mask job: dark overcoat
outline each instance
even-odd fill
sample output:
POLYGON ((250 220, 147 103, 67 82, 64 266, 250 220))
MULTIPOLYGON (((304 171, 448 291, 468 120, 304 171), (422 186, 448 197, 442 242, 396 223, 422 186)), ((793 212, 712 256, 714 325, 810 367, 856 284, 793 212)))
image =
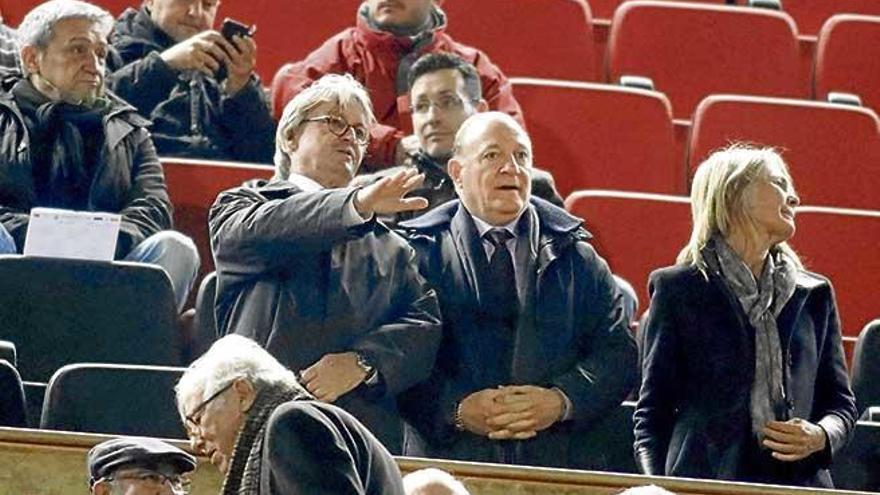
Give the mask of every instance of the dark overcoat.
POLYGON ((437 297, 417 271, 413 251, 402 238, 375 220, 349 227, 344 220, 344 208, 357 189, 349 188, 305 192, 287 181, 255 181, 220 194, 210 212, 209 224, 218 277, 216 312, 219 332, 241 334, 260 343, 282 363, 294 371, 303 370, 328 353, 360 352, 376 367, 382 382, 373 386, 362 385, 336 401, 371 429, 393 454, 402 451, 402 431, 394 396, 427 377, 433 364, 441 332, 437 297))
POLYGON ((488 261, 470 214, 456 199, 416 219, 401 224, 418 254, 420 267, 437 292, 444 320, 443 339, 431 378, 406 395, 403 406, 425 440, 426 455, 467 460, 581 468, 604 469, 603 446, 588 435, 612 409, 619 405, 635 384, 637 371, 637 350, 628 328, 622 297, 607 265, 587 242, 589 235, 583 228, 581 220, 534 196, 525 214, 533 216, 537 243, 528 264, 533 269, 515 333, 508 347, 499 346, 499 340, 481 327, 481 293, 492 281, 486 276, 488 261), (573 405, 571 420, 557 423, 528 441, 495 441, 453 428, 455 406, 468 395, 481 389, 526 384, 560 388, 573 405))
POLYGON ((750 396, 755 364, 754 331, 734 294, 729 290, 713 256, 704 256, 709 265, 704 275, 696 266, 674 266, 655 271, 650 277, 651 309, 643 331, 643 378, 635 418, 635 450, 640 467, 646 474, 826 487, 832 486, 827 468, 833 457, 845 444, 856 420, 856 410, 848 379, 835 300, 829 280, 804 270, 798 272, 795 291, 777 318, 783 355, 785 392, 787 401, 784 420, 797 417, 819 424, 827 434, 827 448, 800 461, 789 463, 773 460, 767 451, 760 448, 751 431, 750 396))

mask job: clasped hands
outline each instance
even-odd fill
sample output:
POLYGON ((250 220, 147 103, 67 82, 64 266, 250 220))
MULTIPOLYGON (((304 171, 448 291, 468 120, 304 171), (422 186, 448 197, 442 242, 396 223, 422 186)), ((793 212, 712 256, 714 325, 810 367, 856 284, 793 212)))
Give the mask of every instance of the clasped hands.
POLYGON ((764 438, 763 445, 771 450, 774 458, 783 461, 795 461, 803 459, 814 453, 824 449, 827 442, 826 432, 819 426, 798 417, 784 422, 780 421, 769 421, 763 429, 764 438))
POLYGON ((300 373, 300 383, 321 402, 334 403, 338 398, 354 389, 367 378, 365 371, 357 363, 357 356, 353 351, 335 354, 327 354, 300 373))
POLYGON ((460 419, 465 429, 475 434, 487 437, 494 440, 522 440, 531 438, 560 420, 564 409, 564 401, 560 392, 552 389, 529 385, 521 386, 503 386, 492 389, 485 389, 472 393, 462 400, 459 406, 460 419))

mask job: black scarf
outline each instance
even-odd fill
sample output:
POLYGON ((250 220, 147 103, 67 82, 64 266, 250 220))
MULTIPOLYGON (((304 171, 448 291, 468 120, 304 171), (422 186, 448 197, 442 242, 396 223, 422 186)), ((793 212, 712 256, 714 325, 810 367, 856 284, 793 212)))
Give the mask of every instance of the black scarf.
POLYGON ((285 386, 279 386, 259 391, 257 397, 248 412, 243 426, 238 434, 229 468, 221 491, 221 495, 260 495, 260 480, 262 457, 262 444, 265 436, 268 418, 278 406, 288 401, 308 398, 306 394, 298 388, 285 386))
POLYGON ((31 133, 31 160, 36 194, 39 205, 84 210, 89 209, 89 192, 106 138, 104 130, 103 119, 110 109, 107 100, 99 99, 91 106, 76 105, 65 102, 51 100, 40 92, 26 79, 21 79, 12 87, 12 92, 31 133))

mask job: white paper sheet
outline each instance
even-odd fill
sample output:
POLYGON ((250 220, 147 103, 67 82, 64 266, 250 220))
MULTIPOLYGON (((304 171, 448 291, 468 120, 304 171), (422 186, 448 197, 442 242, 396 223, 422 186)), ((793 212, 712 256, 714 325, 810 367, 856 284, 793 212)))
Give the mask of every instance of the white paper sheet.
POLYGON ((23 253, 27 256, 81 259, 112 262, 115 252, 121 218, 119 214, 92 212, 85 212, 47 208, 33 208, 31 212, 23 253))

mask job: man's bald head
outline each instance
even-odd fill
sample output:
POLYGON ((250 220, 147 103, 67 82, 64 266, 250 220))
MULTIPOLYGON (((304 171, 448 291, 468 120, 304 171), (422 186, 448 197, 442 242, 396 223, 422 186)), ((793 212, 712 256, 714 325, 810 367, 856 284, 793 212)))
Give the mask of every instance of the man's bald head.
POLYGON ((532 164, 531 141, 520 125, 509 115, 498 112, 486 112, 473 115, 464 122, 456 135, 453 156, 448 163, 448 169, 462 203, 472 215, 492 225, 504 225, 516 219, 527 206, 531 192, 531 180, 530 171, 532 164))

